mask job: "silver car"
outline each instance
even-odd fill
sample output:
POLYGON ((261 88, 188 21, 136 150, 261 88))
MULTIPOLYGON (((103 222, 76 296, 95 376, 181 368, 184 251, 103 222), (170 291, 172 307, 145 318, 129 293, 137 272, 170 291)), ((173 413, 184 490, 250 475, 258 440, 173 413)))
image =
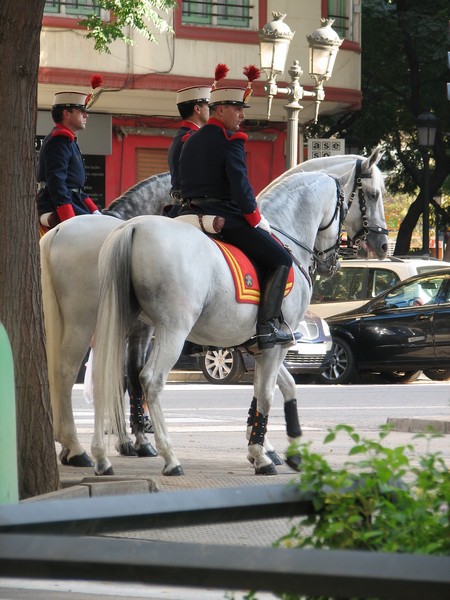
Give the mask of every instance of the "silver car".
MULTIPOLYGON (((325 320, 308 311, 304 319, 300 322, 296 331, 301 334, 300 339, 287 353, 284 363, 297 382, 304 381, 310 376, 319 375, 328 364, 331 357, 332 340, 330 334, 329 328, 325 320)), ((250 373, 254 370, 254 360, 252 354, 240 348, 206 348, 193 355, 183 354, 175 366, 175 370, 198 370, 203 372, 205 378, 210 382, 217 384, 235 384, 242 380, 245 374, 250 373)))

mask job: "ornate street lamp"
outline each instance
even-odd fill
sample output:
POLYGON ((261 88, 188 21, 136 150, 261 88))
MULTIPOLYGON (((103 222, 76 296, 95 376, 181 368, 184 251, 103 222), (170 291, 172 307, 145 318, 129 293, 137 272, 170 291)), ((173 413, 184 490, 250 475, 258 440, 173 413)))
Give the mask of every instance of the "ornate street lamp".
POLYGON ((418 144, 422 152, 424 168, 423 198, 422 253, 428 256, 429 252, 429 205, 430 201, 429 194, 429 153, 428 149, 434 146, 438 120, 436 116, 429 112, 424 112, 418 116, 416 121, 418 132, 418 144))
POLYGON ((321 19, 322 26, 307 36, 310 50, 310 75, 315 81, 314 91, 307 91, 301 86, 299 79, 304 74, 297 59, 288 71, 292 81, 288 87, 279 87, 276 82, 276 77, 284 72, 289 46, 294 34, 284 20, 287 15, 277 12, 272 12, 273 20, 266 24, 258 33, 260 41, 260 53, 261 67, 266 73, 268 81, 264 88, 268 98, 267 118, 270 118, 273 97, 279 94, 285 95, 289 102, 285 107, 288 116, 287 133, 286 170, 296 165, 298 156, 298 116, 303 107, 299 102, 303 97, 313 97, 316 105, 315 116, 315 122, 317 122, 320 103, 325 99, 325 93, 323 87, 324 82, 331 77, 337 53, 342 42, 338 35, 331 26, 334 21, 330 19, 321 19))

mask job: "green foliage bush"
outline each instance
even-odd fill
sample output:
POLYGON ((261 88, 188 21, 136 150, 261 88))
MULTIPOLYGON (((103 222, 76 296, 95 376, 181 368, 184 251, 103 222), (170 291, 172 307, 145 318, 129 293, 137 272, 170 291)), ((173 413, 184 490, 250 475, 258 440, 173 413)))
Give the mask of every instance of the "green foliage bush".
MULTIPOLYGON (((302 461, 301 472, 294 484, 304 493, 313 494, 316 513, 302 517, 276 545, 281 547, 364 550, 368 551, 441 555, 450 555, 450 475, 441 453, 429 451, 433 434, 415 436, 427 438, 428 448, 424 454, 416 455, 412 444, 391 448, 382 444, 389 433, 389 427, 382 427, 377 439, 362 438, 351 426, 339 425, 329 431, 323 443, 331 443, 341 431, 349 436, 354 444, 349 451, 349 458, 342 468, 333 468, 321 454, 312 451, 310 442, 290 446, 289 454, 300 454, 302 461)), ((282 595, 283 600, 300 600, 301 596, 282 595)))
MULTIPOLYGON (((302 461, 301 471, 296 484, 302 492, 313 494, 316 513, 302 518, 277 545, 294 547, 354 549, 387 552, 420 553, 431 555, 450 555, 450 478, 448 469, 440 453, 426 452, 415 457, 413 445, 390 448, 382 443, 389 433, 389 427, 383 427, 375 440, 362 437, 350 426, 338 425, 327 433, 324 443, 333 442, 339 432, 347 433, 354 444, 349 451, 350 460, 346 461, 343 467, 338 469, 332 468, 321 454, 312 452, 310 442, 290 447, 289 452, 293 454, 301 453, 302 461)), ((431 440, 432 434, 426 436, 431 440)))
MULTIPOLYGON (((450 475, 441 453, 429 450, 434 434, 416 435, 427 440, 427 451, 419 455, 411 444, 390 448, 384 442, 389 433, 389 426, 382 427, 376 439, 361 437, 351 426, 339 425, 329 430, 324 440, 325 444, 333 442, 338 434, 344 433, 350 437, 353 444, 348 453, 349 458, 340 469, 332 467, 322 454, 312 451, 310 442, 290 446, 288 454, 301 456, 301 471, 292 484, 297 486, 301 492, 313 496, 314 514, 300 517, 288 534, 274 544, 279 547, 359 550, 434 555, 450 555, 450 475)), ((303 595, 284 594, 280 597, 284 600, 305 600, 303 595)), ((245 596, 245 600, 257 600, 257 595, 253 591, 245 596)), ((314 600, 332 600, 327 597, 314 600)))

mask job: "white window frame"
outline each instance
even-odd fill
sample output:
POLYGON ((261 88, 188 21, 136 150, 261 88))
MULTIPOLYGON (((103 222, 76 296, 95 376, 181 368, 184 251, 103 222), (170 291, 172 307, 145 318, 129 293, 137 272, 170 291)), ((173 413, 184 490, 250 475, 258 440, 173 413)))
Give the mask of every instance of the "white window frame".
POLYGON ((361 17, 361 0, 328 0, 328 17, 336 19, 333 28, 336 30, 340 37, 353 42, 360 43, 361 17))
MULTIPOLYGON (((49 16, 69 18, 80 19, 92 14, 95 6, 95 0, 47 0, 44 6, 44 15, 49 16), (54 10, 49 7, 51 4, 55 5, 54 10)), ((107 11, 98 7, 99 11, 97 14, 105 21, 109 21, 109 11, 107 11)))
POLYGON ((249 30, 257 28, 258 22, 258 15, 255 6, 258 0, 185 0, 181 2, 182 18, 182 24, 207 27, 224 28, 238 28, 244 30, 249 30), (224 8, 225 1, 229 4, 228 8, 237 8, 247 12, 247 16, 243 18, 247 21, 245 25, 241 25, 242 17, 230 17, 226 20, 220 16, 221 7, 224 8), (198 15, 198 17, 190 18, 182 13, 187 4, 199 4, 198 8, 203 9, 204 16, 198 15))

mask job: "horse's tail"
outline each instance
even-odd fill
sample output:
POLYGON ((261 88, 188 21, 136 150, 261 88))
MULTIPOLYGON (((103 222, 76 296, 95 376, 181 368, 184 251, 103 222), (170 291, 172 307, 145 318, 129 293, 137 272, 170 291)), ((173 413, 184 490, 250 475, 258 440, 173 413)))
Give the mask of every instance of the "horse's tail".
POLYGON ((40 239, 41 278, 44 319, 46 338, 46 349, 49 383, 54 422, 56 423, 58 418, 58 403, 55 396, 60 393, 61 385, 61 370, 58 361, 63 338, 63 321, 60 306, 54 289, 50 257, 50 251, 52 242, 58 230, 53 228, 40 239))
POLYGON ((133 230, 132 226, 116 228, 108 237, 102 247, 99 257, 99 272, 100 284, 99 303, 96 328, 94 336, 94 365, 93 372, 95 412, 102 419, 109 418, 110 426, 120 431, 121 423, 117 421, 122 413, 126 336, 133 314, 131 299, 134 295, 132 288, 130 276, 130 270, 133 230))

